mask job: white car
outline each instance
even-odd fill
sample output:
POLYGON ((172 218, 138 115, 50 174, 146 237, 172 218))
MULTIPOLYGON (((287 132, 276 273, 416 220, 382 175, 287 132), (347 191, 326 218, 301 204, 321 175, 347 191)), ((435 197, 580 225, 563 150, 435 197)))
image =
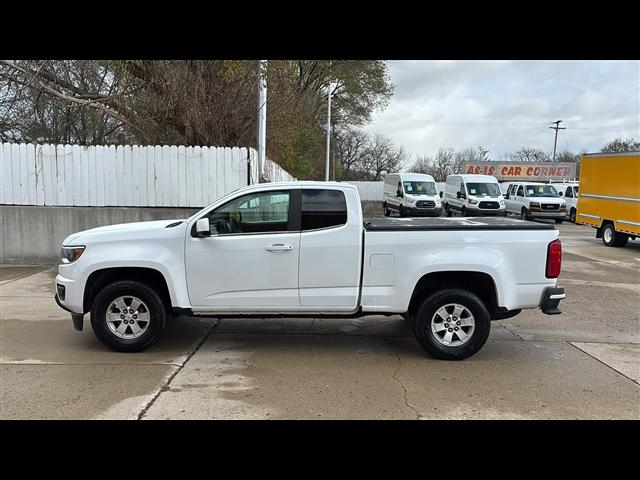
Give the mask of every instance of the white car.
POLYGON ((549 184, 530 182, 515 182, 509 186, 505 200, 507 212, 513 214, 519 215, 523 220, 531 220, 537 218, 543 218, 552 219, 557 223, 562 223, 566 216, 566 203, 555 188, 549 184))
POLYGON ((302 316, 352 318, 360 316, 401 314, 410 321, 419 344, 436 358, 463 359, 477 352, 488 339, 491 320, 510 318, 524 309, 541 309, 544 314, 556 314, 565 289, 557 286, 561 263, 559 232, 551 225, 501 218, 475 220, 444 218, 379 218, 364 222, 357 188, 348 184, 323 182, 263 183, 235 191, 185 220, 166 220, 106 226, 72 234, 63 241, 62 258, 55 281, 57 305, 70 312, 75 328, 82 331, 84 315, 89 312, 93 330, 100 341, 115 351, 141 351, 158 340, 172 314, 199 316, 302 316))
POLYGON ((577 182, 565 182, 561 183, 550 183, 559 193, 561 197, 563 197, 566 203, 566 212, 571 222, 575 223, 576 219, 578 197, 579 183, 577 182))
POLYGON ((487 175, 454 174, 447 177, 443 199, 444 208, 449 218, 455 212, 463 216, 506 216, 505 202, 500 189, 500 185, 495 177, 487 175))
POLYGON ((385 216, 389 216, 392 210, 397 212, 401 217, 408 216, 440 216, 442 212, 441 199, 438 193, 437 186, 433 177, 425 174, 409 173, 390 173, 385 176, 384 185, 384 200, 383 207, 385 216))

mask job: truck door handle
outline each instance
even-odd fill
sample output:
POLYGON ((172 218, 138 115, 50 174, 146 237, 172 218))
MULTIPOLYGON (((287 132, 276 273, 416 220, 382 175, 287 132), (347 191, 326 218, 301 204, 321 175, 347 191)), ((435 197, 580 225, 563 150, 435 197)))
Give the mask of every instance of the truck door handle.
POLYGON ((293 246, 285 244, 272 244, 274 245, 267 246, 266 249, 267 251, 276 252, 285 251, 289 251, 293 249, 293 246))

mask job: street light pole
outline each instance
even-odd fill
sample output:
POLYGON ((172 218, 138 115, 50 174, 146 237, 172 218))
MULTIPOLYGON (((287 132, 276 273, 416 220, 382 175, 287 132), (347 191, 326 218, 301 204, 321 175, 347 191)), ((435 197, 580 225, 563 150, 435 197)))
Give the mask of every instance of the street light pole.
POLYGON ((262 183, 264 179, 264 169, 266 154, 266 113, 267 91, 266 77, 267 61, 262 59, 259 63, 258 86, 258 107, 257 136, 258 158, 258 174, 257 183, 262 183))
POLYGON ((327 127, 326 150, 326 168, 325 181, 329 181, 330 157, 330 150, 331 116, 331 104, 332 84, 330 81, 327 89, 328 99, 328 108, 327 127))

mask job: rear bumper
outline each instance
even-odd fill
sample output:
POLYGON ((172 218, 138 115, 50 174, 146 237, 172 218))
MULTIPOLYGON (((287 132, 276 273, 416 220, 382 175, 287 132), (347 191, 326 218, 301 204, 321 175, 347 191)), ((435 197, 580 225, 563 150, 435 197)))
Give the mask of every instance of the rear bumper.
POLYGON ((558 307, 561 300, 562 300, 566 297, 565 293, 564 288, 560 287, 547 287, 543 292, 542 298, 540 302, 540 307, 543 313, 550 315, 556 315, 562 313, 558 307))

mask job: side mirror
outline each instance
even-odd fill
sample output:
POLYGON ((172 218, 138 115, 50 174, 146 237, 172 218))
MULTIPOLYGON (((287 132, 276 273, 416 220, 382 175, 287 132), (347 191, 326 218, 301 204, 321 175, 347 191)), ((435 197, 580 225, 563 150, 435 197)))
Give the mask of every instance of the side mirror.
POLYGON ((463 198, 466 199, 466 194, 463 192, 458 191, 457 194, 457 198, 459 199, 463 198))
POLYGON ((403 196, 403 194, 401 190, 397 190, 396 195, 398 197, 402 198, 403 196))
POLYGON ((443 193, 441 190, 439 193, 440 198, 443 198, 443 193))
POLYGON ((197 220, 195 232, 197 237, 207 237, 211 235, 209 219, 205 217, 197 220))
POLYGON ((509 199, 509 193, 506 193, 504 196, 505 199, 509 199))

